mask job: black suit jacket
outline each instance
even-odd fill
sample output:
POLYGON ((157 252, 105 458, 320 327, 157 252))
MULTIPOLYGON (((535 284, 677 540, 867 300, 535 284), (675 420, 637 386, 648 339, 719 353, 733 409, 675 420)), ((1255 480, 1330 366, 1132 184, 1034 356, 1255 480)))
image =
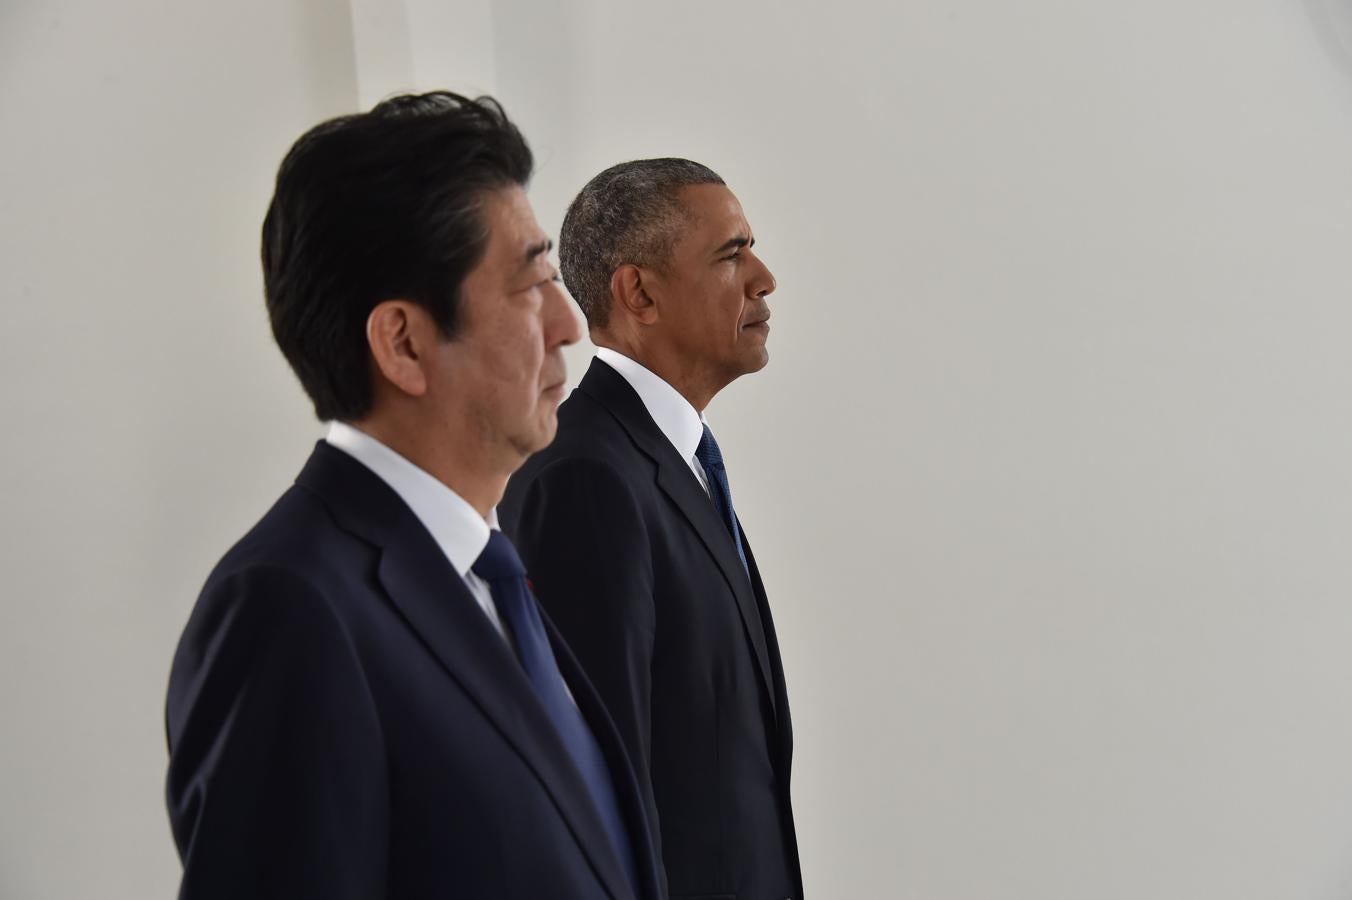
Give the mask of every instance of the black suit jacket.
POLYGON ((520 551, 538 594, 606 702, 634 759, 640 782, 658 823, 671 897, 733 897, 745 900, 801 898, 802 889, 789 789, 792 734, 780 656, 762 582, 748 545, 749 578, 731 537, 694 474, 663 435, 630 385, 606 363, 594 361, 578 388, 560 408, 558 437, 511 478, 498 514, 520 551))
POLYGON ((619 900, 662 897, 660 866, 636 780, 611 720, 567 647, 546 621, 564 677, 604 751, 630 832, 642 884, 632 891, 583 782, 516 660, 433 539, 396 493, 357 460, 321 441, 294 485, 212 571, 186 627, 173 664, 166 707, 170 758, 167 791, 171 824, 184 866, 182 898, 437 898, 619 900))

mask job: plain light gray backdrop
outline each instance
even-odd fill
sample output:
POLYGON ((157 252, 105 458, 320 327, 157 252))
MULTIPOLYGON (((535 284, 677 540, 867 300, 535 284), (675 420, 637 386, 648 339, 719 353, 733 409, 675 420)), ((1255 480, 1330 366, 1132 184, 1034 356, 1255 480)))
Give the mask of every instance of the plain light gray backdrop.
MULTIPOLYGON (((714 166, 739 195, 778 283, 769 368, 730 387, 710 409, 776 611, 799 736, 795 788, 807 888, 814 899, 1015 900, 1331 900, 1352 895, 1352 233, 1352 10, 1346 0, 1194 0, 863 3, 339 0, 130 1, 2 0, 0 11, 0 267, 3 274, 0 673, 0 897, 125 898, 170 897, 179 875, 162 802, 164 689, 173 645, 208 568, 290 482, 320 429, 267 332, 257 260, 258 230, 277 162, 303 128, 406 87, 494 91, 523 126, 539 157, 533 202, 549 232, 586 178, 621 158, 683 154, 714 166)), ((576 378, 590 351, 569 354, 576 378)))

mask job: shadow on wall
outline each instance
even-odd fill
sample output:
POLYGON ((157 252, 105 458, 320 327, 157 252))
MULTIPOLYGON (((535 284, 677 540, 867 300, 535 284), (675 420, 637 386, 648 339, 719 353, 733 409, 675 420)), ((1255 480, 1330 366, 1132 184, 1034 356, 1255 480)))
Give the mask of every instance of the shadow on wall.
POLYGON ((1331 59, 1345 74, 1352 76, 1352 0, 1304 0, 1304 4, 1319 41, 1331 59))
MULTIPOLYGON (((574 100, 579 90, 576 70, 586 60, 577 56, 574 17, 580 13, 569 10, 566 0, 500 0, 494 3, 493 19, 497 90, 510 115, 522 127, 536 155, 537 181, 531 188, 534 201, 536 187, 549 187, 538 183, 539 177, 566 166, 578 140, 585 133, 574 100), (539 72, 550 73, 549 84, 540 84, 539 72)), ((567 186, 569 193, 557 212, 561 221, 563 209, 581 184, 567 186)), ((537 210, 547 230, 555 227, 546 223, 552 210, 537 210)))

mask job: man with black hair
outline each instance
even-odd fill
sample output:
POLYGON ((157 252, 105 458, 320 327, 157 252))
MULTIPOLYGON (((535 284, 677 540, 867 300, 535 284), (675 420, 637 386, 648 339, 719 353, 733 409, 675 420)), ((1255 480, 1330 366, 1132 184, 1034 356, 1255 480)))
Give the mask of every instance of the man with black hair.
POLYGON ((566 374, 561 349, 580 333, 549 259, 550 247, 523 192, 533 165, 527 144, 496 102, 444 93, 396 97, 365 113, 324 122, 299 139, 282 163, 263 229, 265 292, 274 337, 328 428, 293 485, 213 570, 197 601, 174 658, 167 700, 169 815, 184 867, 181 898, 458 898, 489 900, 659 900, 664 881, 639 788, 614 725, 573 656, 535 604, 519 558, 497 527, 494 510, 509 474, 553 437, 566 374))
POLYGON ((789 786, 792 734, 783 670, 771 612, 755 558, 732 501, 730 468, 702 414, 712 398, 732 381, 766 366, 773 275, 754 249, 754 235, 737 198, 713 170, 685 159, 649 159, 618 164, 593 178, 570 205, 560 236, 560 263, 566 284, 586 316, 598 357, 559 412, 558 438, 513 476, 502 504, 503 526, 520 548, 540 597, 608 705, 631 754, 658 829, 671 897, 768 900, 803 897, 789 786))

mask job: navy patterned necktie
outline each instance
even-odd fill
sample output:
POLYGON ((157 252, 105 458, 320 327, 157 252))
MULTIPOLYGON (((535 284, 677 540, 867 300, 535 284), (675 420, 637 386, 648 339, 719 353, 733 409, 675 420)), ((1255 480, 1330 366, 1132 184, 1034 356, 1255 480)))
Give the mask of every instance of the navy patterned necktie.
POLYGON ((634 855, 620 811, 609 769, 594 735, 567 691, 534 598, 526 581, 524 566, 509 539, 500 530, 491 530, 488 544, 471 568, 488 583, 497 608, 508 624, 520 662, 537 696, 562 740, 584 781, 631 884, 638 890, 634 855))
POLYGON ((703 429, 703 435, 697 447, 695 455, 704 471, 709 482, 711 498, 719 514, 732 537, 743 567, 749 571, 741 534, 732 502, 728 479, 721 451, 706 423, 703 429))

